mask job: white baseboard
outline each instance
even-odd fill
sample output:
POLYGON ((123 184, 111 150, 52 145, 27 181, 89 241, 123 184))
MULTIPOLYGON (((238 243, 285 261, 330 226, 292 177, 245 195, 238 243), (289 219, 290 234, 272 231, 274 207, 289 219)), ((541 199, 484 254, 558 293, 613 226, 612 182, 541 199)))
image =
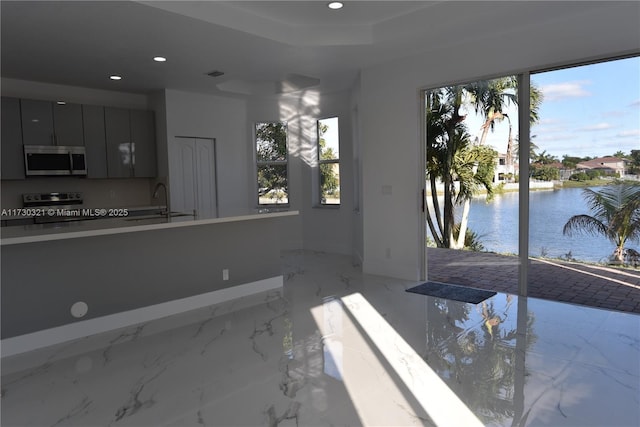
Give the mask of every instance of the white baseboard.
POLYGON ((77 339, 171 316, 213 305, 260 293, 283 289, 283 275, 266 279, 163 303, 82 321, 1 340, 0 346, 2 358, 8 357, 38 349, 70 341, 77 339))

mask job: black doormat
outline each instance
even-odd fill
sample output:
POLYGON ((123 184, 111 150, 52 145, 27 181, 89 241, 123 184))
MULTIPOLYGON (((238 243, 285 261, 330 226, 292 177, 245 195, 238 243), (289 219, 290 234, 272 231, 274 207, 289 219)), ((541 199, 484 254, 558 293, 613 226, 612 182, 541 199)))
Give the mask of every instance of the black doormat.
POLYGON ((406 292, 410 292, 430 296, 447 299, 459 301, 467 303, 477 304, 497 294, 496 292, 461 286, 453 285, 437 282, 432 282, 430 281, 406 290, 406 292))

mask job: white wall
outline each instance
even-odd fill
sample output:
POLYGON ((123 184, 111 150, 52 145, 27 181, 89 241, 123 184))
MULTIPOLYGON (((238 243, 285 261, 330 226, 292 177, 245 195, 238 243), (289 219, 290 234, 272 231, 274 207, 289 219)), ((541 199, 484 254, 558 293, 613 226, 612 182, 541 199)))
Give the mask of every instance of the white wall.
MULTIPOLYGON (((219 212, 220 216, 232 215, 238 212, 245 212, 249 208, 248 199, 249 177, 251 176, 250 161, 251 153, 248 149, 247 138, 247 112, 246 101, 238 99, 192 93, 168 89, 164 91, 166 122, 166 143, 170 143, 177 136, 215 138, 217 146, 217 167, 219 212)), ((168 165, 162 165, 164 171, 168 171, 168 165)), ((166 147, 158 149, 166 152, 166 147)))
POLYGON ((423 243, 419 237, 419 227, 425 227, 421 217, 419 198, 424 181, 421 169, 419 92, 421 88, 433 87, 454 82, 507 74, 528 69, 537 69, 559 64, 568 64, 586 60, 640 51, 639 6, 638 2, 607 3, 583 11, 577 6, 576 12, 568 18, 556 17, 551 14, 544 24, 531 25, 524 16, 513 16, 526 24, 514 32, 490 39, 469 40, 462 44, 433 50, 428 53, 364 69, 361 73, 359 112, 362 137, 363 162, 364 272, 415 280, 419 279, 423 243), (383 195, 383 187, 392 193, 383 195))
MULTIPOLYGON (((304 195, 302 209, 303 245, 305 249, 310 250, 347 254, 352 254, 353 246, 354 187, 353 170, 353 160, 351 114, 349 93, 344 92, 333 94, 323 94, 320 98, 318 115, 301 118, 303 124, 311 129, 312 133, 306 133, 301 136, 311 138, 298 141, 304 146, 311 146, 315 147, 317 143, 316 124, 317 119, 332 117, 338 116, 340 148, 340 205, 338 209, 327 207, 317 207, 317 201, 312 199, 313 195, 318 196, 318 189, 314 190, 314 186, 319 186, 319 177, 317 167, 311 168, 306 161, 302 161, 302 191, 304 195)), ((308 152, 316 156, 317 151, 313 149, 308 152)), ((308 160, 316 167, 315 158, 308 160)))
MULTIPOLYGON (((289 151, 289 192, 291 209, 300 210, 300 215, 289 219, 282 229, 283 237, 283 247, 287 249, 305 249, 347 254, 351 254, 353 245, 352 227, 354 202, 353 197, 353 162, 350 94, 346 92, 327 94, 321 94, 313 89, 294 94, 251 99, 248 111, 248 128, 251 133, 255 122, 276 121, 284 121, 288 123, 289 151), (316 120, 335 116, 339 117, 339 123, 341 182, 341 204, 339 208, 317 207, 314 198, 314 191, 317 156, 316 146, 317 142, 316 120)), ((250 182, 250 204, 257 205, 254 183, 250 182)), ((248 137, 248 149, 253 160, 253 134, 248 137)), ((251 179, 255 179, 255 172, 251 171, 251 179)))

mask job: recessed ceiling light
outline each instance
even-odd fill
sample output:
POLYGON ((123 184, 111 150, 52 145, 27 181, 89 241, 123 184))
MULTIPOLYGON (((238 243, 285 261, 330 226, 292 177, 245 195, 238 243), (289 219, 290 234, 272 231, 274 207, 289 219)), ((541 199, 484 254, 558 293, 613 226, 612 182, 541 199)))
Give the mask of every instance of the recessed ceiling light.
POLYGON ((165 57, 159 56, 155 56, 153 59, 154 61, 159 62, 166 62, 167 59, 165 57))
POLYGON ((111 75, 110 78, 112 80, 121 80, 122 78, 121 76, 117 75, 111 75))
POLYGON ((64 101, 57 101, 57 105, 66 105, 66 102, 64 101))
POLYGON ((327 7, 334 10, 341 9, 344 5, 342 2, 338 1, 334 1, 327 4, 327 7))

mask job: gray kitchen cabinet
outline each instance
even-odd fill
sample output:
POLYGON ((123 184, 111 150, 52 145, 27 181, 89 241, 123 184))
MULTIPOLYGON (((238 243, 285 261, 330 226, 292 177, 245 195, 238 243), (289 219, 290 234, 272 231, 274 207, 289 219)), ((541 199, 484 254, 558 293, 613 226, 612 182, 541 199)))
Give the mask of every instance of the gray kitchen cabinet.
POLYGON ((107 153, 105 133, 105 109, 103 106, 83 105, 82 112, 84 127, 84 138, 86 150, 87 178, 108 178, 107 163, 107 153))
POLYGON ((39 100, 21 99, 20 103, 22 124, 23 141, 24 145, 55 145, 54 140, 53 111, 51 102, 39 100))
POLYGON ((138 177, 155 177, 157 172, 156 157, 155 124, 153 111, 139 110, 130 110, 130 124, 133 159, 133 176, 138 177))
POLYGON ((0 118, 1 128, 1 179, 25 179, 24 160, 24 156, 22 140, 22 130, 21 121, 20 100, 16 98, 2 97, 1 102, 0 118))
POLYGON ((84 145, 83 132, 82 110, 80 105, 68 103, 60 104, 55 102, 40 100, 22 99, 20 103, 21 107, 23 141, 25 145, 41 145, 80 146, 84 145))
POLYGON ((105 107, 105 129, 107 156, 108 177, 133 177, 133 168, 132 158, 130 128, 129 110, 120 108, 105 107))
POLYGON ((55 141, 55 145, 66 146, 81 146, 85 145, 83 133, 83 121, 82 106, 79 104, 67 103, 61 104, 53 101, 53 118, 55 141))
POLYGON ((105 107, 105 127, 107 154, 108 177, 156 177, 156 157, 155 128, 153 112, 149 111, 105 107))

